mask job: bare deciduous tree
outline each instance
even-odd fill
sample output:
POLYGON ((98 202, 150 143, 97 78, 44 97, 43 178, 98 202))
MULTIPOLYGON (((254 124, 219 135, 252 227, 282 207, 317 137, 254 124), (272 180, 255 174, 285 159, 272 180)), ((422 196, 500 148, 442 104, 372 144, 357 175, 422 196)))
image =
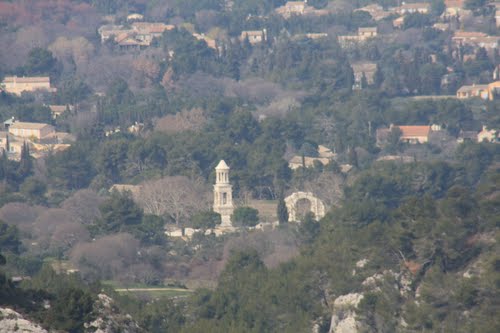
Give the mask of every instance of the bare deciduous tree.
POLYGON ((146 15, 147 17, 151 17, 154 21, 161 21, 168 17, 170 12, 174 7, 175 9, 175 5, 172 0, 165 0, 163 1, 149 2, 147 7, 146 15))
POLYGON ((45 47, 48 45, 49 41, 48 37, 41 26, 28 25, 17 30, 15 34, 13 34, 9 44, 3 44, 6 45, 10 45, 10 47, 3 47, 2 49, 4 64, 5 68, 14 68, 25 64, 29 53, 33 48, 40 47, 45 47))
POLYGON ((53 233, 50 238, 49 243, 49 250, 60 250, 64 252, 70 249, 78 243, 87 241, 91 238, 87 228, 83 225, 79 223, 70 221, 66 222, 57 224, 53 233))
POLYGON ((239 237, 230 239, 225 245, 224 248, 223 260, 226 261, 234 250, 249 249, 253 249, 257 250, 260 256, 268 267, 277 267, 280 263, 288 261, 299 254, 298 247, 299 242, 291 228, 290 230, 267 230, 264 232, 258 232, 243 234, 239 237))
POLYGON ((309 181, 304 184, 304 189, 313 193, 319 197, 324 203, 328 207, 338 205, 343 196, 343 186, 345 182, 344 176, 331 172, 325 171, 319 175, 315 180, 309 181))
POLYGON ((99 205, 105 200, 101 197, 94 191, 89 189, 84 189, 74 193, 71 197, 67 198, 62 204, 61 207, 67 211, 74 217, 76 221, 84 225, 92 224, 96 219, 100 217, 99 205))
POLYGON ((84 276, 91 276, 109 279, 118 277, 126 272, 129 266, 138 262, 140 251, 140 242, 131 235, 124 233, 103 237, 92 242, 77 244, 72 250, 70 254, 70 259, 72 263, 78 267, 84 276))
POLYGON ((96 91, 105 91, 110 84, 118 78, 121 78, 129 83, 133 73, 130 69, 134 60, 132 55, 121 55, 105 54, 101 48, 101 56, 98 57, 94 57, 92 62, 90 62, 84 72, 80 72, 80 68, 77 74, 86 78, 86 83, 95 88, 96 91))
POLYGON ((174 115, 167 115, 157 120, 155 127, 155 130, 163 132, 170 134, 174 134, 180 132, 188 130, 197 131, 201 129, 205 124, 207 120, 206 116, 204 114, 203 110, 199 108, 188 110, 184 110, 174 115))
POLYGON ((291 110, 298 108, 300 105, 296 98, 289 96, 291 97, 285 97, 278 99, 272 101, 269 105, 261 107, 257 111, 258 116, 264 116, 283 117, 291 110))
POLYGON ((140 192, 137 198, 138 203, 141 205, 146 213, 162 216, 169 216, 174 220, 177 225, 185 221, 194 213, 208 208, 208 201, 206 188, 201 181, 195 181, 183 176, 172 176, 153 181, 149 181, 142 184, 140 192))
POLYGON ((64 247, 63 250, 66 250, 79 240, 74 238, 81 236, 83 241, 88 240, 88 232, 83 232, 84 227, 79 224, 76 220, 68 211, 58 208, 47 209, 39 215, 33 224, 33 237, 37 242, 39 247, 45 250, 49 249, 54 249, 58 246, 64 247), (79 230, 76 236, 72 236, 70 232, 78 230, 79 230), (58 235, 52 245, 53 237, 57 231, 58 235), (67 236, 68 238, 68 243, 63 238, 67 236), (80 225, 81 228, 77 227, 80 225))
POLYGON ((175 89, 174 74, 173 70, 169 67, 165 72, 160 82, 160 84, 164 87, 167 92, 172 90, 175 89))
POLYGON ((92 57, 95 51, 94 47, 86 38, 82 37, 71 39, 64 37, 59 37, 49 46, 49 50, 53 52, 56 57, 65 64, 70 63, 74 63, 77 69, 82 69, 83 66, 87 66, 91 57, 92 57))
POLYGON ((9 203, 0 208, 0 220, 2 220, 9 224, 17 226, 22 232, 31 233, 32 225, 39 215, 44 209, 43 207, 35 206, 31 206, 25 203, 13 202, 14 203, 9 203))
POLYGON ((176 81, 176 90, 190 95, 203 97, 207 97, 216 95, 220 95, 224 94, 225 86, 224 82, 222 80, 207 74, 198 72, 188 76, 181 76, 179 80, 176 81))
POLYGON ((79 112, 78 113, 69 115, 65 123, 69 125, 71 133, 75 135, 84 134, 82 133, 87 133, 94 128, 97 122, 97 112, 87 112, 79 112))
POLYGON ((159 64, 155 61, 149 58, 143 57, 139 57, 133 61, 132 66, 134 70, 134 80, 138 86, 142 88, 145 87, 149 87, 155 82, 156 82, 160 73, 160 68, 159 64))
POLYGON ((265 80, 260 78, 251 78, 244 81, 238 82, 231 80, 233 82, 226 82, 226 95, 230 95, 229 91, 241 98, 257 104, 263 105, 269 103, 280 95, 284 93, 284 91, 278 84, 271 82, 265 80))

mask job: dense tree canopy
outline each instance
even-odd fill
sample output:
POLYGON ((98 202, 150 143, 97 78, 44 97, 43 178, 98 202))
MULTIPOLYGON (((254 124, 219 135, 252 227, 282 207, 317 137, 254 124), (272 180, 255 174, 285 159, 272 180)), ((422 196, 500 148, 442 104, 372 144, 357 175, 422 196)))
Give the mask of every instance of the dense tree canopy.
POLYGON ((306 15, 280 15, 275 9, 285 4, 286 0, 148 0, 0 1, 0 76, 50 76, 51 93, 42 89, 16 95, 0 89, 0 303, 17 309, 49 330, 86 332, 85 324, 94 319, 98 293, 109 293, 145 332, 310 332, 315 327, 322 333, 329 330, 336 299, 347 294, 364 294, 357 307, 343 307, 341 317, 351 312, 366 332, 498 332, 499 144, 475 141, 483 126, 496 131, 500 125, 498 98, 453 98, 462 85, 489 84, 498 76, 499 55, 486 44, 457 43, 456 31, 481 32, 494 38, 499 34, 492 7, 485 0, 466 0, 470 15, 449 16, 442 0, 431 0, 429 13, 404 14, 401 28, 394 26, 399 15, 394 11, 381 19, 359 8, 374 3, 386 9, 403 5, 394 0, 359 1, 349 4, 338 1, 308 0, 306 15), (221 215, 209 210, 215 167, 222 158, 230 165, 235 207, 232 221, 235 233, 205 232, 221 224, 221 215), (313 191, 328 207, 326 216, 318 221, 303 205, 298 223, 289 223, 284 195, 295 191, 313 191), (7 128, 12 120, 51 124, 57 132, 45 138, 15 138, 7 128), (154 291, 153 298, 122 296, 94 280, 105 279, 114 286, 145 285, 176 287, 168 291, 154 291), (175 25, 136 48, 126 44, 148 36, 131 31, 139 13, 145 21, 175 25), (399 125, 432 126, 427 142, 409 143, 399 125), (339 43, 338 36, 356 35, 361 27, 377 27, 378 36, 350 44, 339 43), (98 36, 105 28, 128 30, 129 40, 123 36, 98 36), (113 185, 127 184, 133 193, 108 191, 113 185), (74 275, 59 274, 68 265, 80 270, 74 275), (188 295, 184 286, 207 285, 188 295), (261 42, 245 36, 244 31, 255 31, 261 42), (50 109, 67 108, 61 115, 52 114, 50 109), (15 284, 9 277, 31 277, 15 284), (199 229, 192 235, 185 228, 199 229))

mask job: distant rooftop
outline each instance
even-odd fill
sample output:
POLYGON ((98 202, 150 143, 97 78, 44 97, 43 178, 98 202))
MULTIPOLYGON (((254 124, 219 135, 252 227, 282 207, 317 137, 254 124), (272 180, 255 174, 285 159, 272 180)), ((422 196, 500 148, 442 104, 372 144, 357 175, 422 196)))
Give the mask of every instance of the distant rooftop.
POLYGON ((377 32, 377 27, 362 27, 358 28, 358 31, 361 32, 377 32))
POLYGON ((229 167, 224 160, 221 160, 217 166, 216 165, 216 169, 221 170, 228 170, 229 168, 229 167))
POLYGON ((489 36, 487 34, 482 32, 466 31, 456 31, 453 37, 456 38, 472 38, 485 37, 489 36))
POLYGON ((3 83, 35 83, 46 82, 50 82, 50 78, 48 76, 46 77, 26 77, 8 76, 4 78, 3 83))
POLYGON ((405 137, 426 136, 428 136, 431 130, 431 126, 426 125, 424 126, 394 126, 397 127, 401 130, 403 139, 405 137))
POLYGON ((41 129, 47 126, 51 126, 49 124, 43 123, 23 122, 15 121, 11 126, 10 124, 10 129, 41 129))
POLYGON ((488 89, 488 85, 465 85, 458 89, 458 92, 469 92, 477 90, 484 90, 488 89))

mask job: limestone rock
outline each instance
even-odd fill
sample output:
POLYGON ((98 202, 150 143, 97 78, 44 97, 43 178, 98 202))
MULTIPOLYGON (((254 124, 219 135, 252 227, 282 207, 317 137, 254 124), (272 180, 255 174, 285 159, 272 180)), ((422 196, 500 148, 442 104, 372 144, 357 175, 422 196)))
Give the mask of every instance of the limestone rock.
POLYGON ((356 262, 356 267, 359 268, 364 268, 369 261, 369 260, 365 258, 363 259, 362 259, 356 262))
MULTIPOLYGON (((356 316, 356 311, 360 303, 364 297, 363 293, 350 293, 337 297, 334 301, 329 333, 346 333, 369 332, 374 331, 362 320, 363 314, 361 314, 360 318, 356 316)), ((412 282, 411 275, 407 272, 396 273, 391 270, 384 270, 383 272, 375 274, 366 278, 361 284, 365 292, 382 292, 388 286, 398 292, 402 297, 406 297, 411 294, 411 286, 412 282)), ((366 265, 367 261, 361 260, 355 265, 358 267, 366 265)), ((401 324, 401 328, 406 324, 403 320, 401 324)))
POLYGON ((358 293, 349 293, 351 294, 342 295, 335 299, 334 304, 333 314, 332 315, 329 333, 352 333, 361 332, 362 324, 356 320, 356 315, 355 310, 364 296, 358 293))
POLYGON ((23 316, 17 312, 11 309, 7 308, 0 308, 0 333, 24 332, 39 333, 49 333, 39 325, 23 318, 23 316))
POLYGON ((85 332, 102 333, 138 333, 142 331, 130 315, 118 312, 117 308, 114 304, 114 300, 108 296, 102 293, 98 295, 98 299, 94 304, 94 312, 98 313, 98 317, 94 321, 85 324, 85 332))
POLYGON ((355 293, 351 293, 349 294, 340 296, 334 300, 334 308, 341 309, 355 309, 363 298, 362 294, 355 293))
POLYGON ((410 275, 405 272, 396 273, 391 270, 385 270, 381 273, 378 273, 368 277, 362 282, 362 286, 369 290, 378 291, 380 290, 379 286, 384 283, 393 283, 395 289, 399 291, 401 296, 406 297, 411 293, 411 288, 412 280, 410 275))
POLYGON ((330 328, 330 333, 355 333, 360 331, 360 326, 358 322, 356 320, 353 314, 349 314, 349 315, 342 319, 332 317, 332 324, 330 328))

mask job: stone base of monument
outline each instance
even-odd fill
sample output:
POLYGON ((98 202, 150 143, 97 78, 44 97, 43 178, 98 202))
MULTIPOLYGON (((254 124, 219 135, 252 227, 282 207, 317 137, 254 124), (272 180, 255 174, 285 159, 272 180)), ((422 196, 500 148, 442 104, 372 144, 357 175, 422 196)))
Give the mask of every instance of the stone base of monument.
MULTIPOLYGON (((226 234, 233 233, 244 230, 270 230, 274 229, 279 226, 279 221, 274 222, 266 223, 260 223, 253 227, 235 227, 231 225, 220 225, 215 228, 211 229, 205 230, 205 235, 215 234, 217 237, 226 234)), ((171 227, 164 232, 168 237, 181 238, 188 240, 192 237, 194 233, 203 231, 202 229, 186 228, 175 227, 171 227)))

